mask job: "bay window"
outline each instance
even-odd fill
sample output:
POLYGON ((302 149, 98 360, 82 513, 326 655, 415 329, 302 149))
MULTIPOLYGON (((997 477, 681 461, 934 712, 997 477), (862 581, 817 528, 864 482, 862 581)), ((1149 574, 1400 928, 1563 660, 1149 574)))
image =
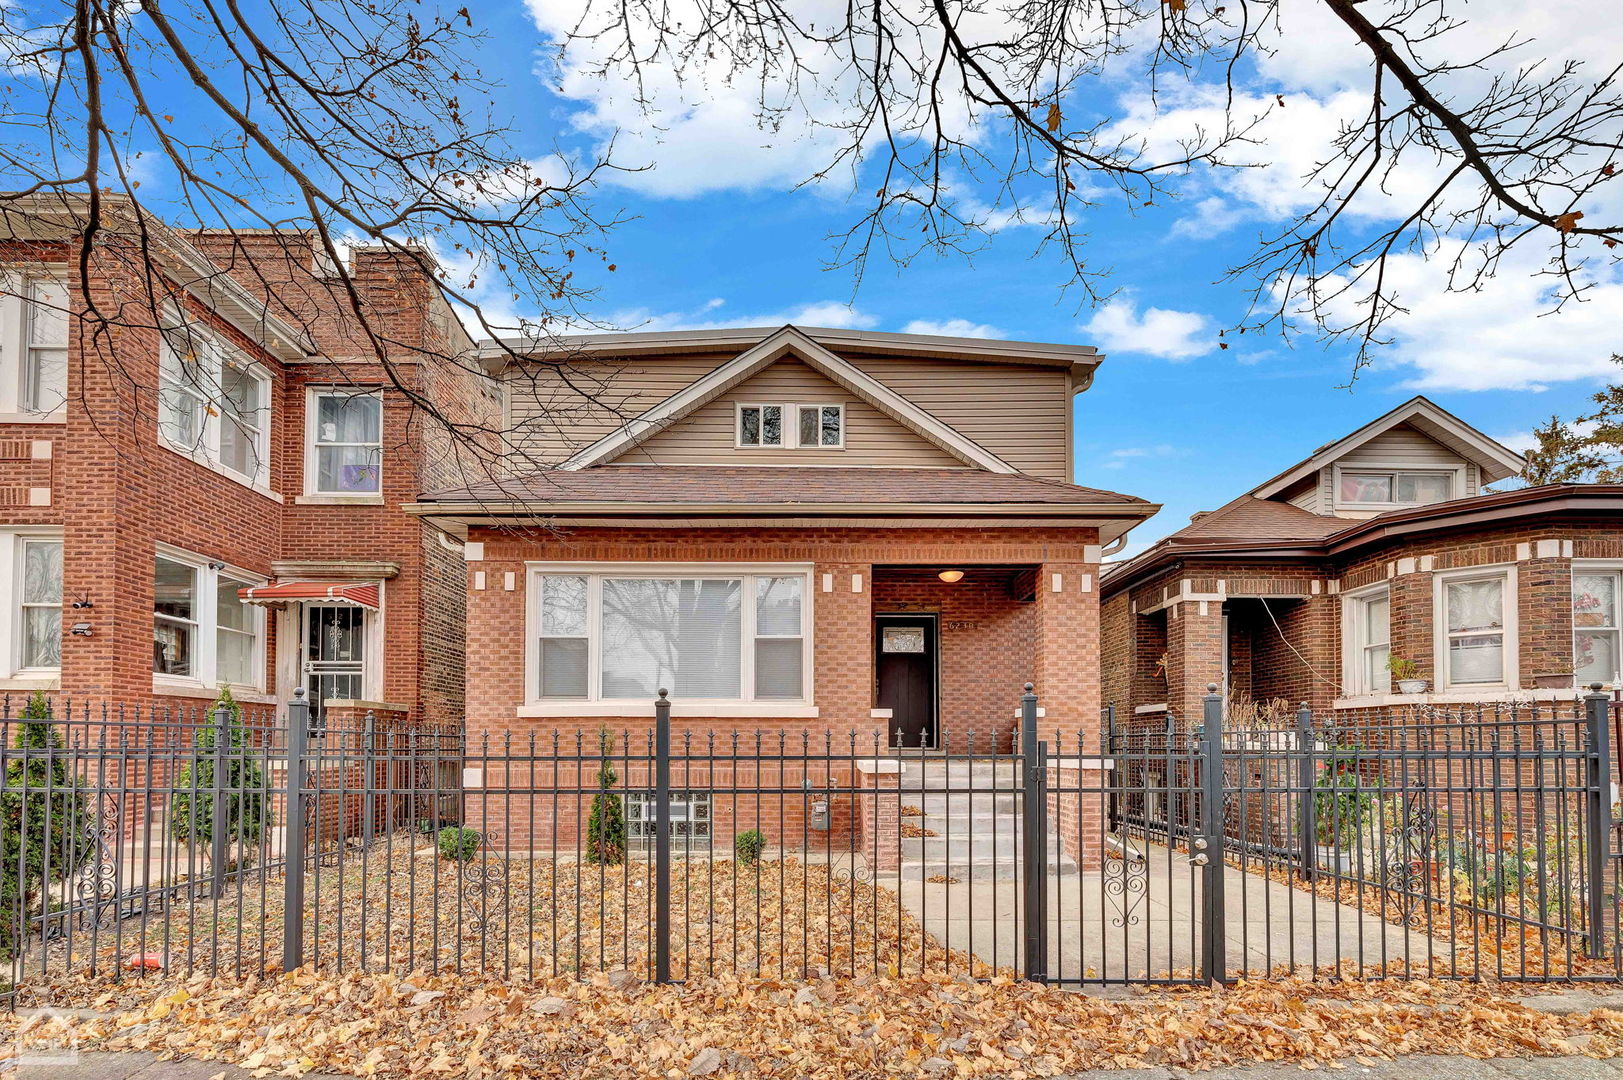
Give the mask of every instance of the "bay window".
POLYGON ((171 449, 249 486, 268 487, 269 476, 270 377, 260 366, 206 331, 192 325, 175 325, 164 331, 159 370, 158 423, 159 436, 171 449))
POLYGON ((1485 686, 1514 687, 1514 581, 1509 570, 1468 572, 1438 577, 1438 647, 1440 688, 1471 688, 1485 686))
POLYGON ((1586 569, 1575 565, 1573 574, 1572 603, 1574 634, 1574 667, 1577 685, 1583 687, 1597 682, 1614 686, 1623 681, 1623 657, 1620 653, 1619 595, 1623 580, 1623 570, 1603 569, 1586 569))
POLYGON ((529 596, 534 639, 531 651, 531 698, 567 710, 566 702, 620 703, 645 712, 663 687, 677 703, 797 703, 806 701, 809 639, 808 576, 805 570, 778 568, 733 572, 709 568, 577 567, 561 564, 532 570, 529 596))
POLYGON ((153 669, 156 682, 183 682, 212 688, 224 684, 254 690, 262 689, 265 645, 264 611, 241 600, 239 590, 264 584, 263 580, 198 556, 166 549, 157 555, 154 562, 153 669))
POLYGON ((1391 679, 1387 664, 1390 653, 1390 596, 1388 586, 1380 585, 1373 589, 1347 595, 1344 599, 1343 625, 1344 659, 1344 692, 1346 696, 1390 693, 1391 679))

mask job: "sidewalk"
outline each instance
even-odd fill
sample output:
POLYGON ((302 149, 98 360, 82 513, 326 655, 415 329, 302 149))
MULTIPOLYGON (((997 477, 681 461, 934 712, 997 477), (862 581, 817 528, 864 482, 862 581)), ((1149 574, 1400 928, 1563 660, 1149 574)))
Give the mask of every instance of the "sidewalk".
MULTIPOLYGON (((1351 1080, 1623 1080, 1623 1058, 1603 1060, 1585 1057, 1514 1058, 1485 1060, 1454 1056, 1413 1056, 1369 1066, 1352 1063, 1333 1074, 1351 1080)), ((149 1053, 86 1052, 79 1054, 76 1064, 21 1064, 15 1074, 17 1080, 214 1080, 248 1080, 252 1073, 220 1062, 192 1060, 159 1062, 149 1053)), ((1302 1080, 1309 1072, 1293 1064, 1262 1064, 1221 1068, 1197 1073, 1176 1069, 1108 1070, 1079 1074, 1087 1080, 1302 1080)), ((308 1073, 303 1080, 345 1080, 332 1074, 308 1073)))

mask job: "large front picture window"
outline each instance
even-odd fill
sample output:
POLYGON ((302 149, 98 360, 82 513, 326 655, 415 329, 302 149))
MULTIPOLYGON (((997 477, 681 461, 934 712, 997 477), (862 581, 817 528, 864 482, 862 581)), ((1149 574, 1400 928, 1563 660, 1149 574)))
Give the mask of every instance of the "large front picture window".
POLYGON ((533 576, 531 598, 539 613, 535 695, 542 700, 650 701, 664 688, 678 701, 797 701, 805 699, 806 574, 687 574, 538 572, 533 576))

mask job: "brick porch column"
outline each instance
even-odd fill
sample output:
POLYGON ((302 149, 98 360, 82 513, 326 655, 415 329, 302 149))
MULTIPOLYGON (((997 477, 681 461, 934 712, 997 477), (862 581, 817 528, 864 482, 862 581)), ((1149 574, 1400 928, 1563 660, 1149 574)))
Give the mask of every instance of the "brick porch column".
POLYGON ((856 764, 859 791, 856 817, 859 831, 858 845, 872 873, 894 873, 899 869, 900 859, 899 835, 900 823, 900 760, 896 758, 869 758, 858 760, 856 764))
MULTIPOLYGON (((1057 747, 1060 739, 1071 746, 1080 732, 1089 745, 1097 745, 1101 706, 1098 564, 1085 562, 1051 562, 1040 565, 1035 591, 1036 617, 1034 681, 1042 713, 1038 724, 1040 736, 1057 747)), ((1009 716, 1017 715, 1020 687, 1009 687, 1009 716)))
POLYGON ((858 731, 859 754, 870 742, 869 734, 877 722, 870 715, 873 705, 872 600, 872 565, 863 563, 817 563, 812 577, 813 607, 815 613, 814 692, 820 716, 815 726, 836 731, 858 731))
POLYGON ((1223 627, 1221 602, 1213 600, 1188 600, 1174 604, 1167 612, 1167 703, 1182 726, 1198 725, 1202 715, 1202 702, 1208 683, 1222 683, 1223 627))

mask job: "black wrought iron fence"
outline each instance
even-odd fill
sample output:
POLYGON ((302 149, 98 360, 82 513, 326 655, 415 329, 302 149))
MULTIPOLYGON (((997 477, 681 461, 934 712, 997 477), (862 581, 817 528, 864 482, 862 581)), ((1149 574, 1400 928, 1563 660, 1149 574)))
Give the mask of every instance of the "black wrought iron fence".
POLYGON ((655 980, 938 972, 988 977, 1000 971, 1066 985, 1200 982, 1286 971, 1528 979, 1618 978, 1618 857, 1614 848, 1609 710, 1606 700, 1299 716, 1286 728, 1226 724, 1215 694, 1199 726, 1110 724, 1086 732, 1043 729, 1030 691, 1013 748, 967 746, 963 754, 896 753, 879 730, 737 729, 673 720, 663 698, 640 726, 591 724, 494 734, 334 714, 316 731, 302 699, 277 712, 157 712, 61 705, 50 718, 2 714, 8 736, 0 756, 0 942, 6 981, 26 987, 69 971, 120 979, 167 972, 251 973, 307 964, 325 970, 459 970, 521 980, 617 970, 655 980))

